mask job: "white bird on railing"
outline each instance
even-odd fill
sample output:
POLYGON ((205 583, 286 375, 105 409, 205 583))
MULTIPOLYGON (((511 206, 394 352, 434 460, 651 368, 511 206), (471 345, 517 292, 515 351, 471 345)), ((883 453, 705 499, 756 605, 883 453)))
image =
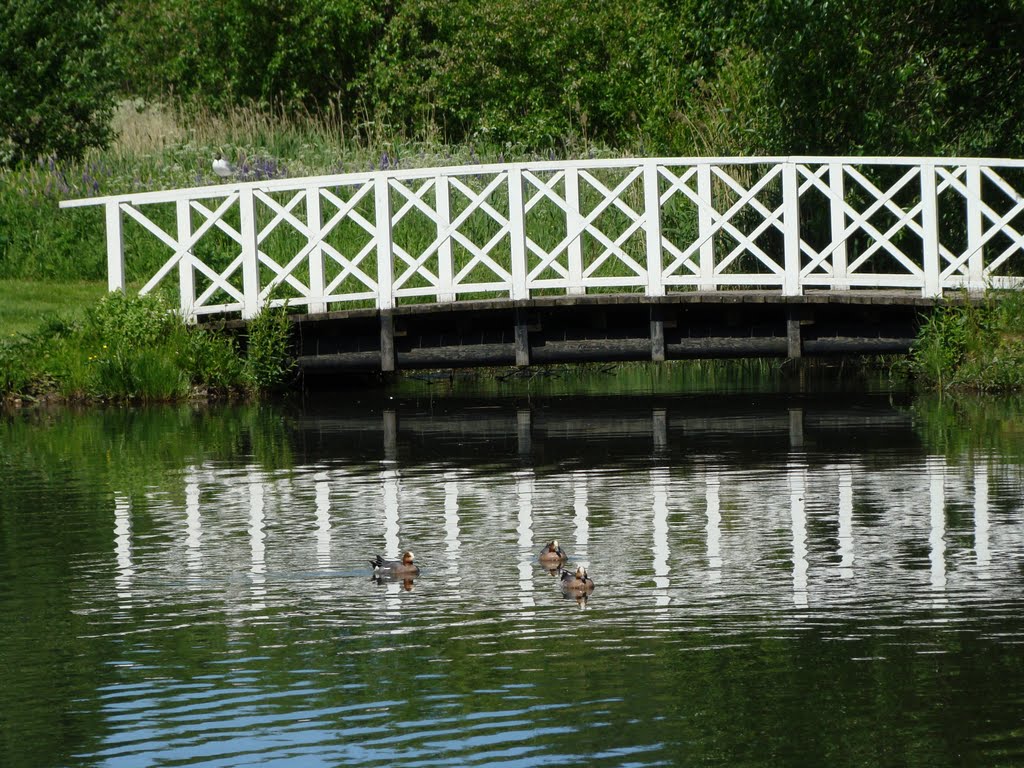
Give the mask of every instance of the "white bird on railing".
POLYGON ((219 152, 215 154, 212 166, 215 174, 221 178, 228 178, 234 174, 234 169, 227 160, 223 158, 222 154, 219 152))

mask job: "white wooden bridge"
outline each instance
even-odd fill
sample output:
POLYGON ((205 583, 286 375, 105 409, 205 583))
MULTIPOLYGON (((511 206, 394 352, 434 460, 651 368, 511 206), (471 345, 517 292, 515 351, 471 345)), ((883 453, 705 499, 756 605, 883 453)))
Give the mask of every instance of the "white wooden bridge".
POLYGON ((314 314, 359 307, 384 313, 406 304, 451 303, 470 298, 503 299, 518 305, 532 299, 600 293, 632 293, 654 298, 689 291, 759 289, 794 298, 810 292, 901 288, 930 299, 963 288, 973 292, 1020 285, 1024 267, 1024 160, 951 158, 759 157, 610 159, 392 170, 209 186, 63 201, 61 207, 102 206, 106 216, 109 289, 171 293, 186 319, 212 314, 252 317, 269 304, 314 314))

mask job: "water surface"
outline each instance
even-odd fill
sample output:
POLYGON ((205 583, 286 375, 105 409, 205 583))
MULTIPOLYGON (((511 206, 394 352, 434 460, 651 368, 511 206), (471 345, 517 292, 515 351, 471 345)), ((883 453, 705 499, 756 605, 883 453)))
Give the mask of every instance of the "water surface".
POLYGON ((555 385, 521 396, 479 398, 426 385, 387 395, 351 392, 276 408, 181 408, 16 414, 0 426, 0 728, 4 766, 679 765, 1014 765, 1024 763, 1024 487, 1017 406, 976 414, 917 405, 888 394, 706 394, 559 395, 555 385), (598 584, 589 602, 566 597, 535 557, 550 538, 557 538, 598 584), (423 571, 412 583, 373 580, 367 559, 374 554, 395 555, 412 548, 423 571))

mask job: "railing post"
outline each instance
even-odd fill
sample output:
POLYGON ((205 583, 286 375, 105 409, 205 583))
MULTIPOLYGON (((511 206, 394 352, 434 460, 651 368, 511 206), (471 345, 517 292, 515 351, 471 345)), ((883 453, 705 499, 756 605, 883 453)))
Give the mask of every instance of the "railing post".
POLYGON ((924 280, 922 291, 924 297, 941 297, 942 291, 939 256, 939 229, 937 205, 937 197, 934 164, 926 162, 921 164, 920 171, 922 209, 922 235, 924 280))
POLYGON ((180 310, 183 319, 187 322, 193 322, 195 318, 194 306, 195 302, 195 292, 194 269, 192 249, 184 247, 191 237, 191 207, 189 199, 178 199, 176 203, 177 235, 178 244, 181 251, 178 264, 179 281, 180 310))
POLYGON ((249 319, 260 313, 259 296, 259 270, 257 233, 253 189, 246 186, 239 189, 240 221, 240 231, 242 243, 243 301, 242 318, 249 319))
POLYGON ((125 291, 125 268, 122 221, 120 203, 116 201, 109 201, 105 205, 107 248, 108 291, 125 291))
POLYGON ((697 166, 697 191, 698 197, 702 204, 698 206, 698 238, 701 243, 699 254, 699 276, 698 289, 702 291, 712 291, 716 289, 716 285, 714 277, 714 236, 712 232, 714 203, 712 197, 712 189, 711 168, 709 164, 703 163, 697 166))
POLYGON ((386 174, 380 173, 374 178, 377 251, 377 308, 382 310, 394 308, 395 303, 393 294, 392 235, 392 216, 389 184, 389 180, 386 174))
POLYGON ((832 246, 832 254, 831 259, 833 279, 831 286, 833 290, 846 290, 850 288, 848 272, 848 258, 846 237, 837 242, 836 238, 840 237, 845 230, 846 219, 844 210, 845 196, 844 171, 842 163, 834 162, 829 164, 830 210, 830 217, 831 235, 829 241, 832 246))
POLYGON ((527 275, 525 208, 522 181, 522 171, 520 167, 510 167, 508 174, 508 190, 510 234, 511 270, 512 281, 511 290, 511 299, 518 300, 529 298, 527 275))
POLYGON ((453 283, 453 262, 451 236, 448 230, 450 223, 450 192, 448 176, 441 172, 435 178, 435 188, 437 223, 437 236, 443 239, 437 250, 438 262, 438 287, 437 302, 451 302, 455 300, 456 296, 453 283))
POLYGON ((580 210, 580 203, 578 169, 574 167, 566 168, 565 177, 567 235, 576 232, 576 236, 570 241, 567 247, 569 285, 567 289, 567 295, 580 295, 586 293, 583 283, 582 248, 583 224, 584 218, 580 210))
POLYGON ((789 296, 801 295, 800 265, 799 190, 796 164, 791 161, 785 161, 782 168, 783 216, 784 238, 784 269, 783 294, 789 296))
POLYGON ((646 241, 647 271, 647 296, 662 296, 666 294, 663 279, 661 218, 660 213, 660 195, 657 163, 649 161, 644 164, 644 180, 645 212, 644 225, 646 241))
POLYGON ((309 253, 309 279, 310 299, 307 310, 312 313, 321 313, 327 311, 327 305, 323 298, 325 294, 325 285, 321 226, 322 227, 320 191, 319 187, 310 187, 306 191, 307 224, 310 234, 310 239, 314 242, 309 253))
POLYGON ((967 221, 968 277, 968 292, 983 293, 986 287, 984 280, 984 248, 983 244, 982 193, 981 167, 977 164, 971 164, 966 167, 968 196, 967 201, 967 221))

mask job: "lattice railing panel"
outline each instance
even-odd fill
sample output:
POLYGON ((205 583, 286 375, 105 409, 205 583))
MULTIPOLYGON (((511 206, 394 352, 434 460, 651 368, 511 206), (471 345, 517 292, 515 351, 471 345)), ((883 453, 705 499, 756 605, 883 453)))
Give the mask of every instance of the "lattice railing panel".
POLYGON ((622 287, 647 285, 644 179, 643 167, 606 169, 580 169, 578 173, 578 207, 582 284, 587 287, 622 287))
POLYGON ((984 258, 980 260, 983 270, 983 280, 995 284, 1002 284, 1004 280, 1024 274, 1024 168, 981 168, 980 173, 980 192, 976 206, 977 249, 984 251, 984 258))
POLYGON ((447 178, 450 218, 452 229, 450 240, 453 294, 461 294, 487 292, 508 293, 511 277, 510 271, 511 253, 511 232, 507 173, 503 174, 454 176, 447 178))
MULTIPOLYGON (((190 265, 184 262, 179 270, 183 307, 190 296, 192 308, 204 307, 211 312, 230 312, 234 307, 244 305, 244 278, 242 266, 242 234, 241 213, 237 195, 221 199, 193 201, 189 204, 190 215, 187 229, 191 229, 190 265), (191 290, 187 285, 190 280, 192 284, 191 290)), ((184 220, 179 215, 179 226, 184 220)))
POLYGON ((61 206, 104 205, 107 227, 108 285, 117 290, 129 283, 145 292, 175 294, 185 315, 240 311, 249 318, 269 303, 320 312, 336 306, 375 306, 386 311, 401 302, 454 301, 464 297, 499 296, 524 300, 534 295, 641 290, 654 297, 671 290, 763 287, 794 295, 809 289, 915 288, 930 297, 963 285, 973 289, 1021 284, 1024 266, 1024 160, 821 158, 632 159, 571 161, 380 172, 245 183, 61 202, 61 206))
MULTIPOLYGON (((567 188, 574 181, 567 181, 567 170, 539 171, 524 170, 522 174, 525 240, 525 261, 527 285, 532 289, 555 289, 568 292, 574 284, 573 278, 582 283, 582 261, 577 246, 577 228, 573 227, 567 198, 571 195, 567 188)), ((576 292, 583 290, 579 285, 576 292)))
POLYGON ((378 292, 377 273, 377 216, 374 183, 367 181, 359 184, 330 186, 319 189, 312 205, 319 210, 316 219, 319 223, 319 238, 317 246, 321 255, 318 261, 314 256, 314 263, 322 263, 323 290, 328 302, 334 300, 356 303, 376 298, 378 292))
POLYGON ((716 285, 781 285, 785 268, 782 243, 784 232, 781 167, 754 165, 723 166, 709 163, 690 167, 660 169, 659 192, 662 216, 662 246, 668 257, 664 260, 663 280, 666 285, 709 287, 716 285))

